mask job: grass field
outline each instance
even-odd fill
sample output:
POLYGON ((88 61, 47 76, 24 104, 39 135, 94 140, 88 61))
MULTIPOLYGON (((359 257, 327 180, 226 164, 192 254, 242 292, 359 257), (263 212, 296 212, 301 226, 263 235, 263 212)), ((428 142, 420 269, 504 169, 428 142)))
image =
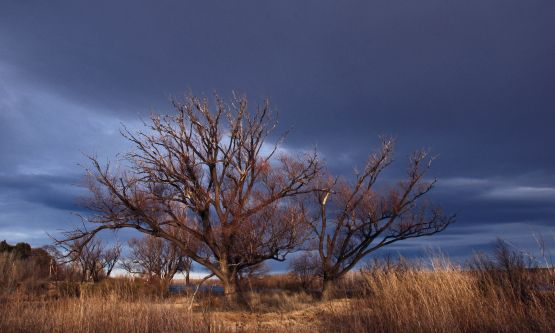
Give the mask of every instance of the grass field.
POLYGON ((0 306, 0 332, 257 332, 517 332, 555 332, 555 281, 552 269, 515 269, 505 271, 488 269, 465 270, 449 265, 442 265, 433 269, 404 265, 375 265, 352 275, 341 283, 330 299, 321 300, 316 296, 294 288, 295 279, 290 276, 273 276, 260 278, 245 293, 245 301, 243 305, 227 304, 222 296, 207 293, 197 294, 194 299, 190 294, 162 296, 145 292, 138 282, 123 278, 106 280, 96 285, 81 285, 77 295, 60 291, 67 290, 67 285, 49 283, 49 290, 39 295, 16 291, 3 294, 0 306))

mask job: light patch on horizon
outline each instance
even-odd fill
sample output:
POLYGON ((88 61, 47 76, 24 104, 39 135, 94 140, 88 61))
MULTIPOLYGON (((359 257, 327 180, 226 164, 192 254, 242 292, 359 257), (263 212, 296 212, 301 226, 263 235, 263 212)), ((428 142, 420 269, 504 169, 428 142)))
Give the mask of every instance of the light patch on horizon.
POLYGON ((494 182, 493 180, 480 178, 453 177, 451 178, 441 179, 438 184, 443 187, 483 187, 492 185, 494 182))
POLYGON ((46 238, 46 235, 44 231, 36 230, 14 231, 0 230, 0 240, 5 240, 9 243, 28 242, 26 243, 34 244, 33 240, 41 240, 46 238))
POLYGON ((545 183, 552 180, 550 178, 526 175, 522 175, 511 177, 510 179, 498 177, 499 178, 472 178, 456 177, 443 179, 439 179, 437 188, 451 191, 458 190, 475 192, 475 198, 481 200, 490 200, 503 201, 520 200, 524 202, 535 201, 555 201, 555 186, 550 184, 545 183))
POLYGON ((496 200, 511 200, 534 201, 555 201, 555 187, 544 187, 522 186, 509 186, 503 187, 495 188, 484 193, 482 196, 484 198, 496 200))

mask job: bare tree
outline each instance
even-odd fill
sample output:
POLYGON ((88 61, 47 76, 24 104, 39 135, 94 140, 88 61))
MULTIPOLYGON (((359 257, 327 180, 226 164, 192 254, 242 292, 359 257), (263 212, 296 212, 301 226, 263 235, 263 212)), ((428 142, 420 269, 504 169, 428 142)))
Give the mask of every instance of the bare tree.
POLYGON ((114 247, 106 249, 101 240, 99 239, 93 239, 84 244, 81 240, 76 240, 72 241, 68 249, 70 252, 71 259, 78 267, 81 274, 81 282, 88 281, 98 282, 104 277, 109 277, 118 260, 121 253, 121 248, 118 243, 114 247))
POLYGON ((289 266, 293 274, 300 282, 301 286, 304 290, 308 290, 312 287, 313 283, 317 278, 322 276, 321 270, 322 266, 319 255, 315 253, 306 251, 294 258, 290 263, 289 266))
POLYGON ((179 247, 185 255, 215 274, 222 282, 226 295, 230 296, 236 292, 238 272, 270 259, 283 261, 288 253, 295 249, 304 236, 303 230, 304 208, 293 199, 296 195, 310 192, 309 184, 319 172, 319 164, 315 153, 304 156, 277 155, 278 145, 265 145, 265 140, 276 124, 271 115, 268 101, 249 112, 246 97, 234 97, 232 104, 225 104, 217 95, 213 104, 208 99, 189 96, 183 103, 173 102, 177 114, 169 116, 153 116, 146 131, 133 133, 126 129, 121 134, 134 145, 134 150, 124 156, 126 168, 118 171, 101 165, 97 158, 92 158, 89 187, 93 195, 89 207, 97 213, 87 219, 94 228, 75 230, 66 234, 66 240, 82 239, 86 243, 101 230, 131 228, 147 234, 165 239, 179 247))
POLYGON ((265 262, 262 262, 257 265, 253 266, 240 272, 239 277, 241 282, 240 287, 248 286, 249 291, 253 291, 253 282, 261 281, 270 273, 271 269, 265 262))
POLYGON ((331 284, 350 270, 363 258, 370 253, 395 242, 410 238, 432 235, 443 230, 454 220, 454 216, 445 216, 440 209, 422 200, 435 184, 436 180, 426 181, 424 177, 432 160, 425 151, 418 151, 411 156, 406 180, 402 181, 388 191, 379 191, 375 189, 375 184, 381 172, 391 163, 394 144, 392 140, 383 140, 380 151, 370 155, 364 169, 355 175, 355 179, 352 183, 340 178, 322 177, 319 186, 320 190, 314 194, 318 207, 315 218, 308 221, 318 240, 317 250, 319 254, 323 279, 322 293, 325 297, 331 284))
POLYGON ((101 255, 101 266, 103 267, 105 274, 106 277, 109 277, 111 274, 120 257, 121 253, 121 247, 118 243, 114 247, 107 249, 104 250, 101 255))
POLYGON ((122 261, 122 267, 130 273, 144 276, 150 281, 159 281, 166 287, 169 283, 177 273, 182 272, 186 274, 187 283, 189 283, 189 275, 191 267, 191 259, 185 255, 176 245, 162 238, 145 235, 145 237, 139 238, 133 238, 127 242, 131 251, 127 259, 122 261))

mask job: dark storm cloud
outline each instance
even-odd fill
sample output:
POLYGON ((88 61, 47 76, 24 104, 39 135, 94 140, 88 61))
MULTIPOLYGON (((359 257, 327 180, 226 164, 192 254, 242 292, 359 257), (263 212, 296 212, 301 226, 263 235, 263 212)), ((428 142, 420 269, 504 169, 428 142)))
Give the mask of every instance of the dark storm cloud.
MULTIPOLYGON (((254 100, 269 96, 279 114, 282 130, 294 127, 286 142, 291 150, 317 146, 332 169, 348 175, 355 164, 360 166, 381 133, 398 138, 398 160, 388 177, 394 178, 404 170, 407 152, 420 147, 428 147, 441 155, 431 172, 441 179, 433 197, 444 204, 447 210, 459 213, 459 223, 448 236, 459 230, 461 247, 487 241, 469 238, 468 231, 483 225, 490 239, 506 225, 530 224, 547 231, 555 217, 555 153, 545 147, 555 140, 555 25, 555 3, 549 0, 391 1, 236 1, 230 2, 138 1, 7 1, 0 5, 0 195, 6 198, 0 216, 0 232, 13 217, 25 222, 29 230, 39 228, 30 216, 46 209, 51 219, 73 207, 69 185, 83 170, 76 165, 84 161, 81 152, 112 156, 126 148, 117 131, 122 121, 136 128, 139 119, 153 111, 169 112, 168 98, 190 89, 197 93, 209 94, 215 89, 227 96, 232 89, 246 92, 254 100), (37 205, 26 214, 18 210, 30 200, 37 205)), ((429 240, 440 241, 440 235, 429 240)))
POLYGON ((293 2, 262 3, 258 1, 189 3, 179 1, 159 3, 116 2, 95 2, 94 7, 75 2, 10 2, 3 6, 1 24, 4 60, 17 66, 34 78, 79 101, 132 117, 147 112, 152 107, 165 109, 167 96, 191 88, 199 92, 245 90, 255 97, 270 96, 278 107, 284 124, 296 126, 290 140, 297 145, 317 145, 329 154, 348 145, 355 161, 374 142, 378 133, 397 135, 406 150, 422 145, 432 147, 443 155, 443 173, 456 174, 461 170, 476 175, 487 173, 497 175, 528 170, 531 159, 542 169, 555 167, 555 159, 537 143, 553 140, 549 120, 553 121, 555 77, 555 35, 554 4, 549 1, 471 1, 451 2, 429 0, 416 2, 403 1, 293 2))

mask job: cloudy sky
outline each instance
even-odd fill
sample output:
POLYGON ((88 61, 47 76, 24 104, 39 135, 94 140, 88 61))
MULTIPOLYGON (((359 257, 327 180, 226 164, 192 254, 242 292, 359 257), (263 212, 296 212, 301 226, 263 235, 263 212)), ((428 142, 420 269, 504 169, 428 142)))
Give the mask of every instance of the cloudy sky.
POLYGON ((555 96, 555 3, 551 0, 490 0, 208 1, 37 1, 3 0, 0 4, 0 238, 11 242, 26 241, 36 246, 48 243, 46 232, 55 233, 77 221, 72 213, 80 210, 74 199, 84 192, 77 185, 83 173, 84 153, 110 158, 128 148, 117 132, 123 122, 133 128, 152 112, 170 113, 169 98, 191 90, 197 94, 244 92, 254 101, 269 97, 279 114, 282 129, 293 129, 286 142, 288 149, 317 148, 331 167, 348 176, 378 142, 380 133, 397 137, 398 149, 390 177, 405 170, 408 152, 423 146, 440 155, 432 171, 440 180, 432 198, 459 215, 457 223, 443 234, 402 244, 392 250, 415 254, 429 246, 440 248, 453 256, 464 256, 488 247, 498 235, 521 247, 534 249, 534 233, 542 233, 548 241, 555 238, 555 96))

